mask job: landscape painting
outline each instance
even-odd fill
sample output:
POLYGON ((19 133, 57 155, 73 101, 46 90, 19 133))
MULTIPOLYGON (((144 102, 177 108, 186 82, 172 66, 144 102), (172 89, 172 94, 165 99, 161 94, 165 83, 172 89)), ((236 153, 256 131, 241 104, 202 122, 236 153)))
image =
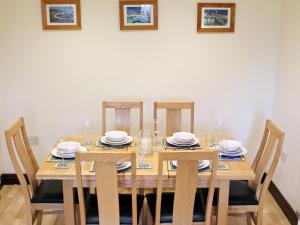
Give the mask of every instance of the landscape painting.
POLYGON ((42 13, 43 25, 43 29, 47 30, 51 29, 52 30, 77 30, 81 29, 81 19, 80 4, 80 0, 42 0, 42 13))
POLYGON ((142 0, 138 1, 134 0, 120 0, 120 29, 123 30, 153 30, 158 28, 157 3, 157 0, 142 0))
POLYGON ((75 25, 76 23, 76 5, 72 5, 47 5, 48 23, 50 25, 64 24, 67 25, 75 25))
POLYGON ((201 27, 205 27, 224 28, 228 28, 230 25, 230 8, 228 9, 217 9, 203 8, 203 13, 204 17, 203 22, 203 26, 201 27))
POLYGON ((235 9, 235 4, 231 3, 199 3, 198 6, 198 15, 197 28, 198 32, 232 32, 234 31, 235 9))
POLYGON ((124 9, 125 19, 125 23, 127 26, 136 25, 153 25, 153 6, 151 5, 137 5, 133 6, 125 6, 124 9))

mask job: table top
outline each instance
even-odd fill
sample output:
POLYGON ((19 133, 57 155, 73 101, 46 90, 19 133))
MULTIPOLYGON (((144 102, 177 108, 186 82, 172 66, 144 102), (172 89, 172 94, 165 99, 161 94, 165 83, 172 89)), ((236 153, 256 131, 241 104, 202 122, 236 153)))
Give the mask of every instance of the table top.
MULTIPOLYGON (((246 160, 239 160, 237 161, 223 161, 228 165, 228 170, 217 170, 217 181, 232 180, 255 180, 255 175, 251 167, 246 160)), ((55 168, 55 162, 48 162, 45 160, 40 167, 36 175, 36 179, 47 180, 55 179, 60 180, 73 180, 76 184, 76 178, 75 163, 72 162, 68 169, 59 169, 55 168)), ((149 169, 137 169, 137 184, 139 187, 152 188, 156 187, 156 182, 158 171, 158 153, 154 151, 151 156, 144 157, 144 161, 151 163, 152 167, 149 169)), ((95 182, 95 173, 90 171, 91 166, 92 162, 85 162, 82 166, 82 178, 88 187, 90 182, 95 182)), ((119 182, 123 183, 123 186, 130 186, 130 182, 131 172, 125 172, 123 173, 119 173, 119 182)), ((177 174, 173 171, 169 171, 167 163, 164 166, 164 175, 167 180, 171 181, 177 174)), ((199 183, 203 183, 204 187, 210 175, 210 172, 199 172, 199 183)), ((82 137, 68 137, 63 140, 72 140, 77 141, 82 143, 85 139, 82 137)), ((89 151, 93 152, 106 151, 110 150, 104 150, 100 147, 94 147, 89 151)), ((136 147, 129 147, 120 151, 134 151, 136 147)), ((204 138, 200 138, 201 146, 205 146, 204 142, 205 142, 204 138)), ((170 184, 171 187, 173 184, 170 184)))

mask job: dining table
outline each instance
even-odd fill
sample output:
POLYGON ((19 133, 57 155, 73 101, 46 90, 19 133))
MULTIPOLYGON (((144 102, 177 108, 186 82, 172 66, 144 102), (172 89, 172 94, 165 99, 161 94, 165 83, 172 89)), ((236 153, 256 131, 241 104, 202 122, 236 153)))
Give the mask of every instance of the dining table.
MULTIPOLYGON (((41 165, 35 177, 39 180, 62 180, 63 186, 64 210, 64 217, 65 225, 75 225, 75 207, 74 196, 76 193, 77 182, 76 178, 75 161, 70 161, 70 166, 65 169, 56 168, 55 166, 57 162, 49 160, 51 157, 51 152, 46 160, 41 165)), ((230 181, 235 180, 254 180, 255 176, 254 172, 245 158, 242 160, 221 160, 219 161, 226 165, 227 169, 218 169, 216 181, 216 186, 219 190, 219 195, 217 209, 217 225, 228 225, 228 205, 230 181)), ((161 145, 161 149, 157 149, 147 156, 143 156, 142 160, 150 164, 151 168, 138 168, 136 172, 136 186, 141 190, 154 189, 157 187, 158 167, 158 152, 168 150, 161 145)), ((84 187, 95 187, 96 182, 95 173, 91 168, 93 162, 84 162, 82 166, 82 179, 84 187)), ((163 176, 163 185, 167 188, 174 188, 176 181, 176 171, 170 169, 167 163, 164 165, 163 176)), ((131 188, 131 173, 129 171, 119 173, 118 179, 119 187, 124 188, 131 188)), ((210 174, 209 170, 208 171, 199 172, 197 184, 197 188, 204 188, 208 187, 210 174)), ((98 139, 97 137, 93 137, 94 141, 93 140, 94 145, 89 145, 87 149, 91 152, 98 152, 112 150, 109 148, 95 145, 98 139)), ((86 137, 79 136, 75 137, 64 137, 63 141, 76 141, 84 144, 86 137)), ((207 146, 207 137, 199 137, 200 145, 203 150, 209 150, 207 146)), ((131 145, 117 150, 124 151, 136 151, 136 145, 131 145)), ((49 152, 57 145, 55 143, 49 152)))

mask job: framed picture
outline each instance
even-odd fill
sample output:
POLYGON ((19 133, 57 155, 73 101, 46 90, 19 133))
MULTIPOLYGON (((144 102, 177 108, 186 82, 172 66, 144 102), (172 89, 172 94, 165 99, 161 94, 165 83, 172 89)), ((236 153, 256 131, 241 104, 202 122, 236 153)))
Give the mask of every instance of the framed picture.
POLYGON ((60 29, 64 30, 68 29, 73 30, 77 30, 81 29, 81 19, 80 0, 42 0, 42 13, 43 29, 50 30, 60 30, 60 29))
POLYGON ((235 4, 233 3, 198 3, 197 24, 197 31, 200 32, 234 32, 235 20, 235 4))
POLYGON ((154 30, 158 29, 158 7, 157 0, 120 0, 119 4, 120 20, 120 29, 123 30, 154 30))

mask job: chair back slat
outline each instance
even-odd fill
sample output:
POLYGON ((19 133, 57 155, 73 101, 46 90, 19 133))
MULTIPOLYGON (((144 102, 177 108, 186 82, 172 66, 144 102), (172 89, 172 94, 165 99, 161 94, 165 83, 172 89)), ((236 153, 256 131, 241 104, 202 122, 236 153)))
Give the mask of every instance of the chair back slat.
POLYGON ((251 188, 255 191, 258 198, 261 203, 266 195, 269 185, 271 181, 279 160, 282 150, 284 139, 284 134, 271 120, 267 120, 266 123, 264 133, 260 147, 252 166, 253 169, 256 175, 256 179, 253 181, 249 181, 251 188), (266 172, 266 176, 262 183, 262 177, 266 172))
POLYGON ((113 102, 103 101, 102 106, 102 130, 103 136, 107 130, 106 123, 106 113, 107 109, 114 109, 115 111, 115 129, 125 131, 129 134, 130 134, 131 130, 131 124, 130 117, 132 108, 133 109, 138 109, 139 111, 139 130, 143 130, 143 102, 113 102))
POLYGON ((37 182, 35 178, 36 172, 34 169, 33 165, 28 154, 27 149, 26 149, 19 130, 18 132, 17 132, 17 133, 13 135, 14 144, 15 144, 16 151, 26 173, 29 181, 31 185, 29 186, 31 190, 31 194, 35 190, 37 186, 37 182))
POLYGON ((107 151, 105 152, 96 152, 76 153, 76 173, 78 184, 78 192, 81 224, 86 225, 86 214, 85 205, 83 191, 83 187, 81 165, 82 161, 95 161, 95 167, 96 185, 99 216, 99 221, 101 221, 101 225, 119 225, 120 223, 119 205, 118 184, 117 162, 131 162, 132 198, 132 213, 133 225, 137 225, 137 202, 136 179, 136 156, 134 152, 107 151))
POLYGON ((177 161, 177 167, 176 180, 175 193, 173 211, 173 225, 192 224, 193 220, 193 211, 195 199, 196 188, 197 184, 198 168, 199 161, 195 160, 191 161, 184 161, 179 160, 181 161, 177 161), (183 206, 184 203, 184 208, 183 206))
POLYGON ((181 131, 181 125, 182 121, 181 117, 181 110, 179 109, 167 109, 166 116, 166 135, 168 136, 172 136, 173 133, 181 131))
MULTIPOLYGON (((158 110, 161 109, 165 109, 166 111, 166 134, 167 136, 171 136, 174 132, 177 132, 182 130, 182 110, 186 109, 190 110, 190 132, 194 133, 194 102, 176 102, 178 103, 172 102, 154 102, 154 119, 157 120, 158 116, 158 110)), ((155 131, 157 129, 157 125, 155 122, 154 127, 155 131)))
POLYGON ((96 161, 95 164, 96 180, 96 184, 97 196, 102 196, 97 198, 98 202, 98 214, 101 220, 101 224, 106 225, 120 225, 119 208, 118 185, 117 177, 116 162, 106 162, 96 161))
POLYGON ((21 116, 10 128, 5 131, 5 136, 9 154, 13 165, 15 169, 25 197, 27 203, 29 204, 32 197, 32 195, 36 188, 38 184, 36 178, 36 173, 38 170, 38 164, 35 158, 30 145, 25 126, 24 120, 21 116), (29 182, 29 186, 23 173, 23 169, 27 175, 29 182))
POLYGON ((161 201, 163 185, 163 180, 164 176, 163 174, 164 162, 173 160, 177 160, 176 178, 175 193, 173 209, 173 225, 183 225, 181 224, 189 225, 193 224, 193 216, 195 197, 196 190, 198 177, 198 168, 199 160, 210 160, 211 162, 210 166, 211 170, 210 176, 208 184, 209 192, 206 205, 206 210, 205 214, 206 220, 205 224, 209 225, 211 216, 212 204, 215 186, 218 156, 216 151, 192 151, 194 152, 186 151, 180 151, 175 152, 159 152, 158 176, 157 191, 155 224, 158 225, 160 224, 161 207, 161 201))
POLYGON ((115 129, 118 130, 126 131, 129 135, 130 131, 130 109, 117 108, 116 110, 115 108, 115 129))

